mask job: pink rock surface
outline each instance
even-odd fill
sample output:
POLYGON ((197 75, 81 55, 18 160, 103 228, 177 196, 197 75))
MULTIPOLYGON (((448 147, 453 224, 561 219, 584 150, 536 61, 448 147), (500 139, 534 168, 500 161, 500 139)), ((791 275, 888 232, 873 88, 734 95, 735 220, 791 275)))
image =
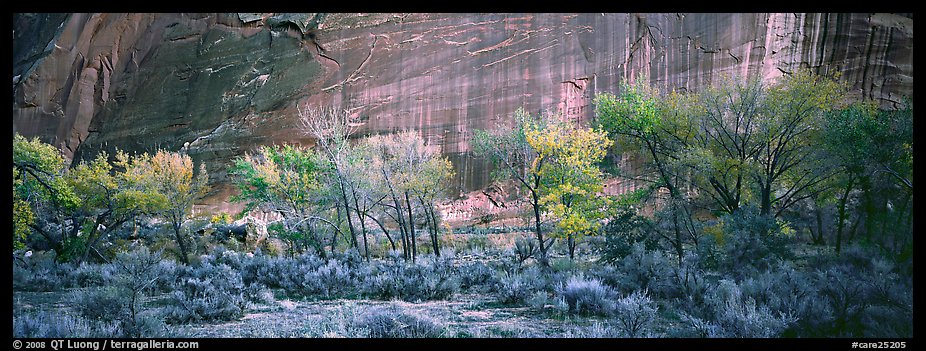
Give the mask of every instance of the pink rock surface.
POLYGON ((60 25, 57 36, 46 45, 45 55, 28 61, 33 69, 14 69, 13 131, 29 136, 37 135, 61 148, 67 157, 85 157, 93 151, 118 147, 141 151, 157 146, 175 150, 185 148, 196 159, 207 163, 215 190, 207 203, 225 209, 230 188, 223 172, 232 158, 263 144, 291 142, 312 143, 298 129, 297 104, 339 104, 365 120, 360 133, 386 133, 410 128, 421 130, 429 142, 438 143, 457 168, 456 191, 463 193, 484 187, 489 181, 485 162, 470 157, 468 140, 474 130, 492 128, 521 106, 532 112, 561 111, 571 118, 588 122, 593 116, 592 98, 599 92, 614 92, 619 81, 645 76, 662 90, 692 91, 709 84, 721 74, 757 75, 770 80, 804 66, 821 73, 840 72, 855 94, 880 100, 888 108, 913 95, 913 14, 672 14, 328 14, 308 36, 293 28, 270 28, 271 13, 243 17, 232 14, 72 14, 60 25), (241 42, 242 50, 211 51, 225 41, 241 42), (298 61, 302 70, 285 69, 282 59, 298 61), (225 68, 239 69, 234 77, 220 76, 225 68))

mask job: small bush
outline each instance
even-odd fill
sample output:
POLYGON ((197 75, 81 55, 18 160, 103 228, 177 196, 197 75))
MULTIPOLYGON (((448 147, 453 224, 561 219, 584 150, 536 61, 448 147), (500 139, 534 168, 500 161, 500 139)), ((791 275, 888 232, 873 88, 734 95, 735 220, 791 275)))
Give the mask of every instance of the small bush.
POLYGON ((786 247, 788 227, 773 217, 760 215, 757 209, 750 207, 740 209, 736 213, 722 217, 722 225, 724 236, 722 248, 723 255, 721 266, 727 273, 731 273, 735 278, 742 278, 770 268, 779 258, 792 256, 786 247))
POLYGON ((409 263, 393 261, 376 263, 364 276, 359 288, 365 295, 379 299, 389 299, 395 297, 411 302, 446 299, 460 290, 460 279, 457 275, 452 264, 453 256, 451 254, 438 257, 431 255, 422 256, 417 263, 409 263))
POLYGON ((88 319, 96 321, 100 320, 109 322, 122 319, 127 315, 130 302, 130 296, 125 290, 112 286, 98 288, 91 288, 75 292, 72 296, 72 302, 75 308, 80 315, 88 319))
POLYGON ((708 280, 707 273, 699 267, 700 259, 699 255, 695 253, 688 253, 679 267, 675 268, 670 280, 676 297, 680 303, 680 308, 684 310, 693 310, 704 304, 704 299, 707 295, 711 286, 708 280))
POLYGON ((23 258, 23 261, 15 261, 13 267, 13 286, 14 290, 25 291, 39 291, 43 292, 60 290, 70 286, 68 276, 74 269, 73 265, 68 263, 55 263, 53 254, 48 252, 38 252, 29 257, 23 258))
POLYGON ((550 305, 551 301, 549 294, 545 291, 535 291, 526 299, 527 305, 535 309, 542 310, 546 306, 550 305))
POLYGON ((682 328, 677 329, 672 337, 693 338, 713 338, 720 337, 720 327, 710 322, 697 317, 695 317, 685 313, 681 313, 682 328))
POLYGON ((326 264, 313 271, 306 271, 303 276, 302 283, 304 290, 302 291, 303 295, 321 295, 327 298, 337 297, 346 292, 354 285, 349 269, 346 264, 336 259, 330 259, 326 264))
POLYGON ((102 286, 106 283, 108 279, 111 279, 113 274, 111 265, 102 265, 90 264, 85 262, 70 272, 69 280, 75 287, 95 287, 102 286))
POLYGON ((605 239, 602 251, 602 262, 615 264, 623 259, 632 252, 634 246, 638 244, 643 245, 650 250, 656 249, 658 245, 657 242, 649 232, 651 225, 650 220, 645 217, 639 215, 633 210, 628 207, 619 211, 606 225, 602 226, 601 230, 605 239))
POLYGON ((245 287, 238 272, 223 264, 216 266, 206 262, 197 267, 186 267, 178 268, 179 277, 178 282, 170 296, 170 306, 167 310, 167 317, 169 321, 184 323, 190 321, 226 321, 235 320, 243 316, 247 303, 244 294, 245 287))
POLYGON ((165 322, 163 317, 156 311, 146 310, 138 313, 133 317, 125 318, 120 325, 122 330, 122 337, 133 338, 155 338, 172 336, 168 327, 165 322))
POLYGON ((533 293, 532 284, 526 280, 521 274, 515 274, 515 275, 503 277, 500 281, 496 290, 497 290, 498 302, 508 305, 518 305, 524 303, 527 299, 533 293))
POLYGON ((584 277, 573 277, 568 280, 560 295, 563 297, 569 306, 571 312, 580 314, 609 316, 614 312, 616 307, 614 299, 616 293, 610 288, 604 285, 599 281, 595 279, 586 280, 584 277))
POLYGON ((482 291, 490 288, 499 282, 496 272, 493 268, 481 262, 477 262, 469 264, 463 265, 457 268, 460 281, 460 285, 461 289, 470 289, 480 291, 482 291))
POLYGON ((647 250, 643 244, 638 243, 633 246, 631 253, 620 261, 621 279, 617 283, 616 287, 623 291, 647 290, 657 296, 670 297, 675 295, 677 288, 672 281, 674 274, 672 268, 675 264, 668 257, 665 253, 659 250, 647 250))
POLYGON ((19 311, 13 314, 13 338, 107 338, 122 337, 122 332, 118 322, 94 321, 64 313, 48 311, 26 312, 19 311))
POLYGON ((622 336, 634 338, 639 337, 651 337, 652 333, 651 329, 656 317, 656 313, 658 309, 654 302, 650 299, 646 291, 637 291, 629 295, 618 299, 614 309, 616 324, 622 336))
POLYGON ((358 323, 359 326, 369 330, 369 337, 374 338, 436 338, 445 336, 445 328, 428 318, 407 314, 398 309, 394 308, 381 308, 372 311, 358 323))
POLYGON ((513 253, 517 263, 518 267, 521 267, 526 260, 533 257, 539 252, 538 248, 536 244, 538 242, 530 238, 522 237, 518 237, 515 242, 515 246, 513 250, 513 253))
MULTIPOLYGON (((814 305, 819 304, 819 289, 816 282, 808 275, 794 270, 790 265, 783 262, 771 270, 763 272, 754 277, 747 278, 739 284, 744 297, 755 300, 757 304, 766 306, 774 313, 794 316, 800 321, 808 321, 821 318, 826 314, 814 305)), ((792 327, 792 333, 801 331, 800 323, 795 323, 792 327)))
POLYGON ((719 328, 718 336, 725 337, 768 338, 780 336, 792 323, 796 322, 796 318, 787 314, 772 312, 767 306, 757 304, 754 299, 743 296, 741 289, 736 283, 728 280, 721 280, 706 303, 711 307, 714 321, 719 328))

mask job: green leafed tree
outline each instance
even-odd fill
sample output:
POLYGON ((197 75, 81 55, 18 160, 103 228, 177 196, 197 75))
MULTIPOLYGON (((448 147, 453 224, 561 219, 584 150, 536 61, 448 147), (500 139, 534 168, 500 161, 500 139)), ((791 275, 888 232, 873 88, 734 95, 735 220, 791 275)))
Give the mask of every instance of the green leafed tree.
POLYGON ((186 236, 182 231, 182 227, 185 221, 190 218, 194 203, 208 193, 208 176, 204 164, 200 164, 198 171, 194 168, 192 159, 187 155, 171 151, 158 150, 154 155, 146 153, 131 158, 127 157, 119 158, 118 165, 125 169, 125 179, 136 187, 139 191, 156 193, 163 197, 165 205, 156 212, 169 222, 180 250, 180 261, 188 265, 188 256, 191 252, 186 243, 186 236))
POLYGON ((549 160, 530 145, 527 140, 527 130, 544 130, 548 124, 546 120, 538 116, 533 116, 520 107, 513 115, 514 122, 512 126, 499 126, 493 130, 475 130, 472 142, 473 151, 475 155, 486 158, 493 163, 495 170, 493 175, 495 179, 504 180, 509 179, 515 181, 518 186, 527 193, 534 220, 534 233, 538 242, 538 247, 540 255, 539 261, 543 266, 548 266, 547 250, 551 243, 544 238, 541 215, 544 210, 543 205, 540 200, 543 196, 541 188, 543 179, 542 173, 548 165, 549 160))
POLYGON ((240 193, 235 199, 246 203, 245 211, 257 208, 280 214, 284 220, 273 228, 280 237, 290 244, 290 253, 294 256, 301 242, 309 245, 321 255, 326 256, 323 238, 312 226, 313 221, 323 221, 337 230, 337 226, 318 214, 317 200, 323 184, 318 180, 327 168, 327 162, 312 150, 300 146, 284 145, 285 146, 261 147, 253 154, 246 154, 243 158, 236 159, 230 172, 235 178, 235 182, 240 193))
POLYGON ((601 194, 603 187, 603 175, 598 165, 603 159, 612 142, 604 132, 588 128, 581 128, 570 123, 560 122, 547 125, 544 129, 529 128, 525 132, 526 141, 537 152, 539 156, 549 160, 548 166, 537 171, 542 179, 539 191, 543 194, 539 201, 556 221, 557 230, 553 232, 554 236, 567 240, 570 258, 574 259, 576 241, 583 236, 597 233, 609 205, 608 199, 601 194))
POLYGON ((104 151, 92 160, 82 162, 68 172, 66 179, 74 192, 81 195, 82 203, 70 212, 71 217, 84 228, 81 242, 83 246, 79 257, 81 261, 86 260, 92 252, 102 259, 102 256, 95 247, 123 224, 140 216, 154 214, 168 206, 167 197, 163 194, 140 184, 126 172, 124 166, 132 161, 127 153, 117 151, 115 165, 115 170, 104 151))
MULTIPOLYGON (((600 128, 618 143, 622 152, 635 154, 643 160, 642 175, 634 180, 650 183, 651 188, 667 190, 669 198, 663 209, 671 217, 670 234, 663 234, 675 249, 679 260, 684 256, 683 245, 685 236, 682 232, 687 232, 689 237, 698 238, 692 230, 688 191, 693 179, 711 179, 703 176, 711 172, 692 171, 688 166, 692 157, 705 157, 707 153, 694 148, 701 128, 697 118, 704 114, 704 110, 693 95, 671 93, 664 96, 645 83, 646 78, 639 78, 632 84, 622 82, 618 94, 603 93, 595 97, 596 117, 600 128)), ((713 160, 703 160, 694 163, 702 167, 710 167, 713 160)))
POLYGON ((63 251, 65 242, 70 238, 75 237, 79 228, 79 224, 64 225, 65 219, 68 213, 81 205, 81 199, 68 183, 65 177, 67 173, 67 162, 54 146, 41 142, 38 138, 28 139, 15 133, 13 144, 13 184, 14 204, 13 208, 14 228, 13 232, 14 247, 23 247, 28 240, 31 233, 37 233, 59 256, 63 251))
POLYGON ((819 135, 823 131, 824 117, 828 112, 840 109, 846 102, 847 88, 833 78, 816 75, 807 70, 800 70, 786 76, 768 89, 762 116, 756 126, 755 138, 760 151, 753 157, 756 166, 752 167, 755 184, 757 188, 761 214, 778 216, 798 201, 810 197, 815 187, 832 174, 821 157, 819 135))
POLYGON ((497 179, 513 180, 527 193, 533 214, 535 235, 538 242, 541 264, 548 265, 547 251, 552 241, 546 242, 542 228, 542 214, 546 215, 557 222, 557 231, 546 236, 554 241, 558 236, 569 240, 570 254, 574 253, 575 238, 597 231, 601 209, 607 206, 607 202, 599 194, 602 188, 603 176, 598 166, 612 142, 604 132, 557 120, 552 116, 532 116, 521 108, 514 113, 515 126, 501 126, 491 131, 476 130, 473 140, 473 147, 476 154, 488 158, 495 166, 497 179))

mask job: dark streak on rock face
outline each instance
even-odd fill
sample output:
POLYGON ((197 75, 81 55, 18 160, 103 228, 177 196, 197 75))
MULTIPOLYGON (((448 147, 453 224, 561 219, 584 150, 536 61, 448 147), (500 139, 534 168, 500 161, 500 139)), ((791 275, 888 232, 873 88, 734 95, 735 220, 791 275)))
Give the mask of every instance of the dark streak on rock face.
POLYGON ((187 151, 198 161, 205 161, 216 189, 209 203, 222 203, 230 191, 224 171, 233 158, 262 144, 291 142, 312 143, 297 129, 296 104, 339 104, 366 121, 360 133, 383 133, 411 128, 420 130, 430 142, 439 143, 458 169, 458 191, 478 189, 489 183, 485 162, 470 157, 468 140, 473 130, 491 128, 522 106, 533 112, 560 111, 570 118, 588 122, 593 116, 593 95, 614 89, 621 79, 645 76, 662 90, 694 91, 722 74, 752 74, 771 80, 800 67, 810 67, 820 73, 838 71, 857 94, 878 99, 888 108, 913 94, 913 15, 865 14, 459 14, 329 14, 208 14, 75 14, 64 16, 14 14, 14 84, 13 131, 29 136, 38 135, 62 149, 69 158, 81 159, 117 147, 141 152, 159 147, 187 151))

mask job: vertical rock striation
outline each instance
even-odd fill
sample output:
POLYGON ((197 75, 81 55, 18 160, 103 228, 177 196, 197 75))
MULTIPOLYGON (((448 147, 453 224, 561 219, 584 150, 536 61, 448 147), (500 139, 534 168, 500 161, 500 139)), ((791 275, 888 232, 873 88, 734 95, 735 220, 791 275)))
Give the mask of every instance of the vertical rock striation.
POLYGON ((531 111, 560 111, 570 119, 591 120, 591 101, 598 92, 613 91, 621 80, 645 77, 663 90, 691 91, 710 83, 720 74, 755 75, 771 80, 804 66, 821 73, 838 72, 857 95, 880 100, 884 107, 894 107, 913 94, 913 15, 907 14, 697 14, 128 14, 14 15, 13 130, 27 136, 38 135, 59 147, 68 156, 78 160, 115 147, 141 151, 160 147, 186 151, 197 160, 205 161, 216 190, 209 203, 223 203, 229 192, 224 171, 231 159, 261 144, 290 142, 311 143, 298 129, 297 104, 339 104, 364 121, 361 133, 385 133, 411 128, 420 130, 430 142, 439 143, 458 169, 457 188, 461 191, 481 188, 489 182, 485 164, 469 156, 468 140, 474 129, 493 128, 521 105, 531 111))

